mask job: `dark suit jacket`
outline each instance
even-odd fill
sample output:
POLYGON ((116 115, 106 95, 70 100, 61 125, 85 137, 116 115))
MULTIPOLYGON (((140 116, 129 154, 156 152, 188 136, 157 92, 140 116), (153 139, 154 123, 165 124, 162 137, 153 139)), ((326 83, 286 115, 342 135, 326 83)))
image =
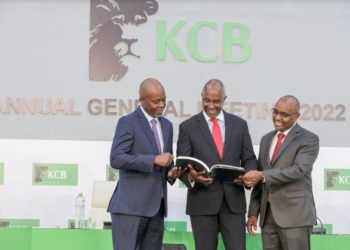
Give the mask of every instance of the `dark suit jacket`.
MULTIPOLYGON (((162 168, 155 166, 154 162, 155 156, 159 154, 154 136, 150 126, 139 106, 136 111, 126 116, 119 119, 116 129, 111 151, 110 160, 111 167, 119 170, 119 181, 109 204, 108 211, 112 213, 118 213, 132 215, 151 217, 155 215, 159 210, 162 197, 164 197, 165 211, 167 211, 167 168, 162 168)), ((164 143, 164 147, 163 152, 168 152, 172 153, 173 126, 165 117, 159 117, 164 143)))
POLYGON ((260 216, 260 226, 264 225, 266 210, 268 190, 270 194, 270 203, 273 216, 277 225, 283 228, 310 226, 316 224, 316 212, 313 195, 312 188, 311 172, 319 151, 319 139, 316 135, 296 124, 291 130, 285 138, 277 155, 271 165, 269 153, 272 140, 276 132, 275 130, 263 136, 260 146, 259 159, 259 169, 264 171, 266 183, 260 183, 255 186, 252 192, 248 215, 260 216))
MULTIPOLYGON (((179 136, 177 144, 177 156, 189 156, 197 158, 203 161, 209 166, 220 163, 230 165, 239 166, 243 166, 247 171, 256 169, 257 163, 246 121, 234 115, 224 112, 225 126, 225 138, 223 158, 221 160, 217 150, 209 128, 202 112, 179 124, 179 136)), ((217 214, 222 204, 224 196, 231 211, 235 213, 246 213, 246 205, 244 187, 228 182, 222 183, 216 182, 206 187, 200 183, 196 183, 193 189, 189 184, 187 174, 180 179, 189 187, 187 197, 187 204, 186 213, 190 215, 204 215, 217 214)))

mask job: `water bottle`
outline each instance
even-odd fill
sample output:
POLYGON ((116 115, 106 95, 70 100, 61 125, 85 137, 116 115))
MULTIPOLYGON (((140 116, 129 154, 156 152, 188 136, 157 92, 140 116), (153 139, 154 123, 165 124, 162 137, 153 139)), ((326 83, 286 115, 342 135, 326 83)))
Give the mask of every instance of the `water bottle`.
POLYGON ((75 200, 75 228, 79 228, 80 229, 84 228, 84 223, 85 205, 85 200, 82 193, 79 193, 75 200))

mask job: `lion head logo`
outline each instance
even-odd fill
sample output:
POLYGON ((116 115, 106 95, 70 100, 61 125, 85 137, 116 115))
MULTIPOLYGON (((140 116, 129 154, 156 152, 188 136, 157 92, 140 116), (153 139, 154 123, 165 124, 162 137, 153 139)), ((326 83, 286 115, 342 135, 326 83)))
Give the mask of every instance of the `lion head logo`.
POLYGON ((140 57, 132 52, 132 44, 138 41, 138 39, 128 39, 123 37, 123 29, 125 25, 139 26, 139 25, 147 22, 147 17, 156 13, 158 9, 158 4, 156 0, 91 0, 90 40, 90 45, 89 76, 90 80, 101 81, 106 81, 111 79, 117 81, 121 79, 126 73, 129 67, 123 64, 123 58, 127 56, 140 57))
POLYGON ((44 181, 43 180, 43 173, 47 171, 48 171, 48 166, 35 166, 35 181, 36 183, 44 181))
POLYGON ((327 188, 333 188, 334 186, 334 181, 337 176, 339 176, 340 173, 337 171, 330 171, 326 173, 327 180, 326 185, 327 188))

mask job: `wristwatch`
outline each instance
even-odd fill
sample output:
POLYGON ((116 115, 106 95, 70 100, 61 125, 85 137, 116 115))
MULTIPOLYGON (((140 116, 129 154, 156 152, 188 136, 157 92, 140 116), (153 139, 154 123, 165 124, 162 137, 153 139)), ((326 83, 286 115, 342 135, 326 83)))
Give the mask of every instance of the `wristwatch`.
POLYGON ((261 181, 264 183, 266 182, 265 177, 262 171, 261 181))

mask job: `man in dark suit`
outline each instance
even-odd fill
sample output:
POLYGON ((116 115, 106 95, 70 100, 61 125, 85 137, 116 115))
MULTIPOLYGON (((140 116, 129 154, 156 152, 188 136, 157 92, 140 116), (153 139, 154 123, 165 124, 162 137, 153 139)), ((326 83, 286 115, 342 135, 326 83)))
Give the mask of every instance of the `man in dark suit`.
MULTIPOLYGON (((197 158, 204 162, 209 166, 220 163, 229 165, 242 166, 247 170, 256 170, 256 159, 246 121, 234 115, 228 113, 222 110, 223 105, 226 98, 224 84, 219 80, 214 79, 207 82, 204 87, 202 93, 202 103, 203 111, 180 124, 179 131, 179 136, 177 144, 177 156, 189 156, 197 158), (213 137, 213 133, 219 135, 213 137)), ((196 250, 217 250, 218 234, 220 232, 222 236, 226 250, 241 250, 245 249, 245 219, 246 205, 244 187, 240 183, 226 182, 220 182, 204 176, 202 172, 196 172, 193 167, 189 165, 189 171, 182 175, 181 179, 188 188, 186 213, 190 215, 191 223, 195 241, 196 250)))
POLYGON ((259 171, 252 171, 247 173, 241 178, 247 186, 251 186, 256 185, 252 192, 248 215, 247 228, 248 232, 254 235, 257 228, 257 219, 260 214, 260 225, 262 229, 262 234, 263 248, 266 250, 310 250, 310 236, 312 229, 312 225, 316 224, 316 212, 313 195, 311 174, 313 166, 319 151, 319 141, 318 136, 299 126, 296 122, 300 115, 300 105, 298 100, 293 96, 285 96, 280 98, 272 110, 272 114, 275 130, 263 136, 260 146, 259 161, 259 171))
POLYGON ((119 119, 116 129, 111 151, 110 160, 111 167, 119 170, 119 180, 107 210, 111 213, 112 223, 113 244, 115 250, 132 250, 136 249, 145 250, 161 250, 164 230, 164 217, 167 211, 167 178, 172 184, 179 173, 177 168, 171 168, 173 159, 172 148, 173 129, 170 121, 161 116, 166 104, 166 95, 163 87, 157 79, 148 78, 141 83, 139 91, 139 100, 141 104, 133 113, 119 119))

